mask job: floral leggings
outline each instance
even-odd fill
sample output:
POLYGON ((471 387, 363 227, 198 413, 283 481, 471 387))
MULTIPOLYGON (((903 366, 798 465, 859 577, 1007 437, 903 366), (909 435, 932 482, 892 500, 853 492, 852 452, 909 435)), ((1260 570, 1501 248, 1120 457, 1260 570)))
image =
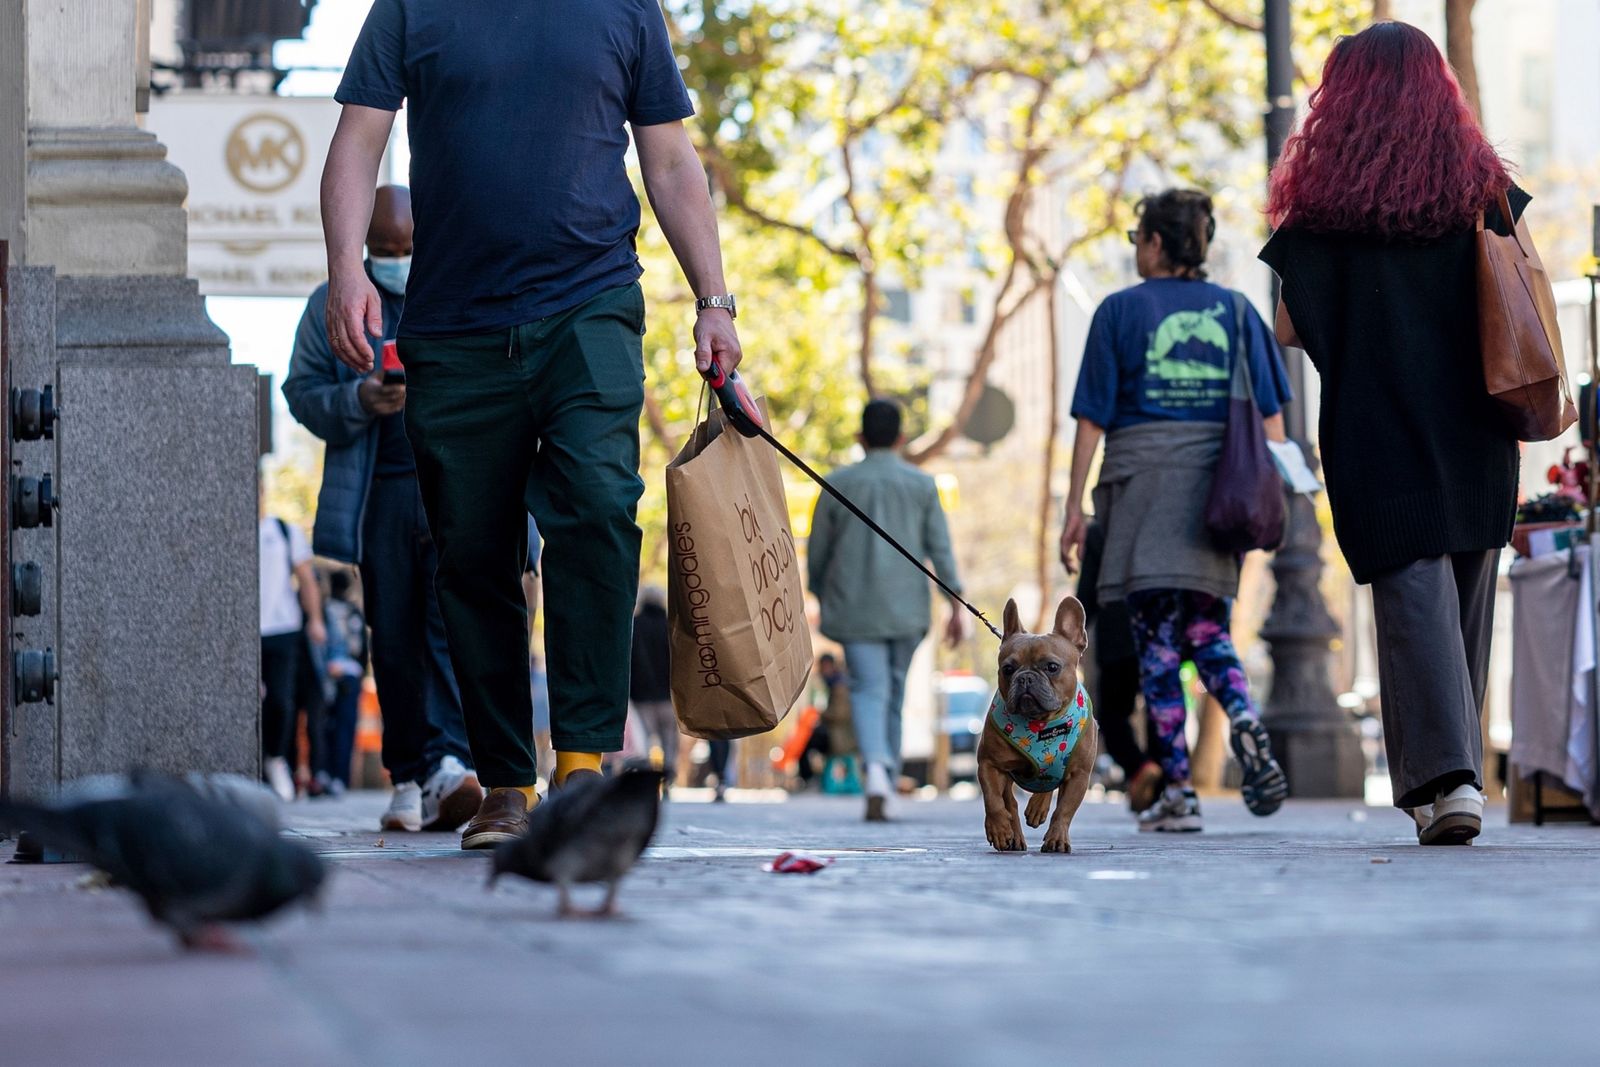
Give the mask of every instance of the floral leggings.
POLYGON ((1189 590, 1165 589, 1130 593, 1127 597, 1135 640, 1139 648, 1142 687, 1153 732, 1149 747, 1170 782, 1188 781, 1190 774, 1190 760, 1185 733, 1186 709, 1180 670, 1185 659, 1193 661, 1208 692, 1217 699, 1231 720, 1258 717, 1250 696, 1247 679, 1230 637, 1232 599, 1189 590))

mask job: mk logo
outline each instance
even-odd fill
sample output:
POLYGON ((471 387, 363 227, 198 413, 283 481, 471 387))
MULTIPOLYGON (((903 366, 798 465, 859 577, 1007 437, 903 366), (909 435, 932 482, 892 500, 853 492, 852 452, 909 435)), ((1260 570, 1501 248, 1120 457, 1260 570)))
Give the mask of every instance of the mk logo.
POLYGON ((225 161, 230 174, 242 186, 257 193, 272 193, 285 188, 296 180, 305 166, 306 152, 304 140, 298 129, 284 118, 268 113, 258 113, 241 120, 229 134, 225 149, 225 161))

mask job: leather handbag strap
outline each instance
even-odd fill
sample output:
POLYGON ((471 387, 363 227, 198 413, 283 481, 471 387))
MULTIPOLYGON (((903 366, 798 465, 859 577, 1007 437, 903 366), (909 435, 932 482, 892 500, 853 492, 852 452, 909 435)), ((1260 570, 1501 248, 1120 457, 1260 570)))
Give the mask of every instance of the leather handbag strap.
MULTIPOLYGON (((1498 199, 1495 205, 1499 208, 1503 219, 1509 230, 1509 236, 1525 259, 1529 258, 1529 254, 1521 239, 1509 201, 1508 190, 1502 189, 1498 195, 1498 199)), ((1475 228, 1478 233, 1482 233, 1486 228, 1486 209, 1479 212, 1475 228)))

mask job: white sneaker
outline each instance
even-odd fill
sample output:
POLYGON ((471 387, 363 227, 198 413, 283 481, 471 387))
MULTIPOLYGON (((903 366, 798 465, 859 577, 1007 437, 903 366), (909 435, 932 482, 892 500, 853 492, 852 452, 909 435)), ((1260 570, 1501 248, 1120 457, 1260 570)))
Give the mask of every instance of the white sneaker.
POLYGON ((389 831, 419 832, 422 827, 422 788, 417 782, 407 782, 395 787, 388 810, 382 815, 379 828, 389 831))
POLYGON ((284 802, 292 802, 296 795, 296 788, 293 776, 286 759, 282 757, 267 758, 264 764, 264 772, 267 783, 276 795, 284 802))
POLYGON ((455 756, 446 756, 421 787, 420 812, 421 828, 429 832, 452 831, 460 827, 477 813, 484 795, 475 773, 466 767, 455 756))
POLYGON ((1440 795, 1433 804, 1414 809, 1412 814, 1418 825, 1418 840, 1420 845, 1468 845, 1481 831, 1484 802, 1483 794, 1468 782, 1440 795))
POLYGON ((1138 816, 1137 823, 1139 832, 1193 833, 1202 831, 1203 825, 1197 797, 1194 791, 1169 784, 1163 791, 1157 802, 1138 816))

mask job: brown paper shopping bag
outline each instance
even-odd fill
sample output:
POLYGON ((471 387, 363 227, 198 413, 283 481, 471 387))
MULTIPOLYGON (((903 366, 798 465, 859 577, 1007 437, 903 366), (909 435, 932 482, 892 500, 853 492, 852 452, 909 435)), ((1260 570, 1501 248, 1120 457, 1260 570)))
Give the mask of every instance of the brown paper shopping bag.
POLYGON ((714 410, 667 469, 669 558, 668 603, 673 701, 684 733, 707 739, 731 739, 769 731, 781 721, 802 694, 812 664, 812 645, 804 609, 802 582, 776 453, 764 440, 746 438, 727 427, 721 412, 714 410))

